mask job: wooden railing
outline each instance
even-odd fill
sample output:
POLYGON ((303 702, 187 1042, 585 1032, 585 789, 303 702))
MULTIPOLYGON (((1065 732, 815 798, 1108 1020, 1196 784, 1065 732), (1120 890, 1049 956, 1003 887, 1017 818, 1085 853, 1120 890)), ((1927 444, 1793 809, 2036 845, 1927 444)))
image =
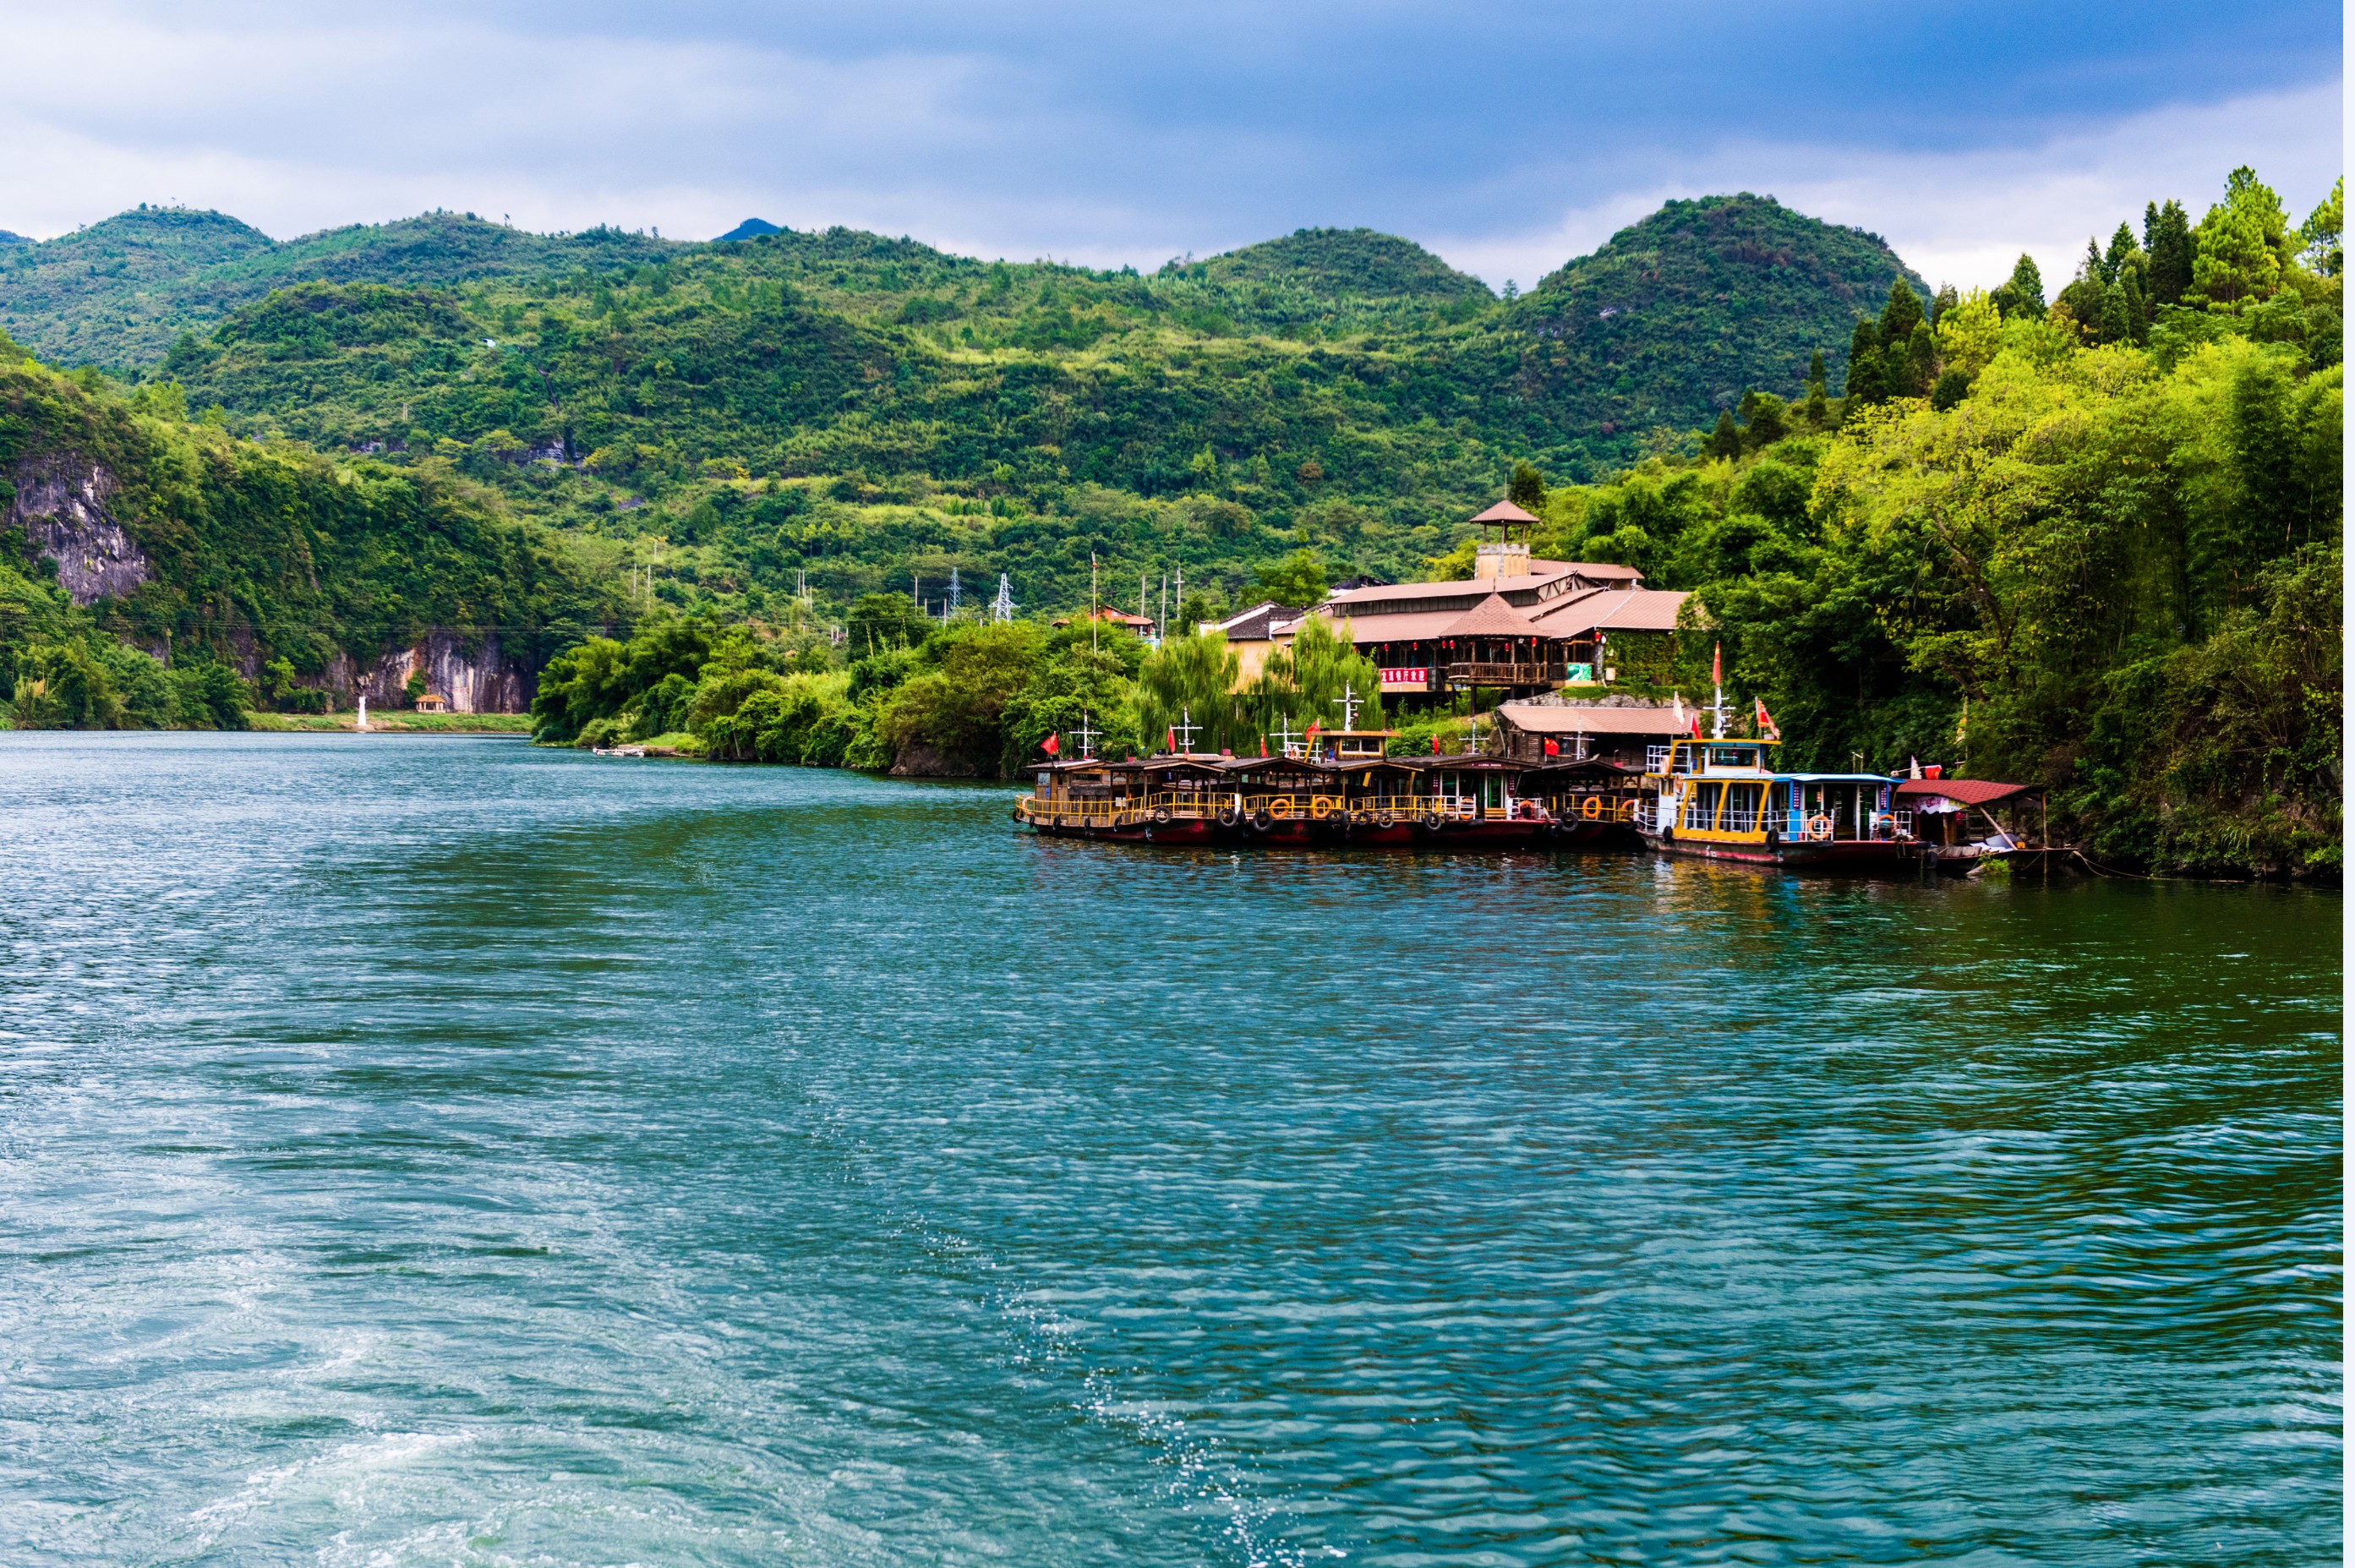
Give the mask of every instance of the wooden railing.
POLYGON ((1492 663, 1459 662, 1446 666, 1446 678, 1452 686, 1514 687, 1544 685, 1563 680, 1565 672, 1563 665, 1540 662, 1518 663, 1492 663))

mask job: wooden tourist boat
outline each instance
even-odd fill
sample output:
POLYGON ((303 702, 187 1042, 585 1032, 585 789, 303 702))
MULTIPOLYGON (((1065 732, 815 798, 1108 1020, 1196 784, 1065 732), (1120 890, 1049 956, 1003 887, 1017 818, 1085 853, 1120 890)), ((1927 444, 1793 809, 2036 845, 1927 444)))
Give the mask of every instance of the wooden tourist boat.
POLYGON ((1765 752, 1772 740, 1684 739, 1655 750, 1643 784, 1648 797, 1636 823, 1645 843, 1658 851, 1812 871, 1881 874, 1918 873, 1929 850, 1913 837, 1910 812, 1891 809, 1897 780, 1874 773, 1785 773, 1769 768, 1765 752))
POLYGON ((1426 784, 1424 794, 1431 802, 1428 837, 1433 848, 1513 848, 1537 845, 1552 839, 1555 821, 1542 799, 1521 794, 1522 778, 1532 771, 1527 764, 1489 753, 1469 753, 1414 759, 1426 784))
POLYGON ((1636 848, 1640 841, 1634 825, 1643 800, 1643 772, 1601 757, 1550 763, 1525 771, 1519 787, 1524 794, 1541 802, 1551 819, 1553 837, 1567 846, 1636 848))
POLYGON ((1177 845, 1208 845, 1239 835, 1243 806, 1220 757, 1182 753, 1115 762, 1092 757, 1046 764, 1037 771, 1035 792, 1018 800, 1013 816, 1042 835, 1177 845))

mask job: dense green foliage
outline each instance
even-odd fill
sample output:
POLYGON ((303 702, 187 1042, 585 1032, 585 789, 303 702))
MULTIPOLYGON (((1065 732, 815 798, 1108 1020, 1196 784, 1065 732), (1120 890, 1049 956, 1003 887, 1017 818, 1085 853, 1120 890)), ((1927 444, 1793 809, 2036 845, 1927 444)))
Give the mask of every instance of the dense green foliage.
POLYGON ((509 517, 499 500, 437 465, 396 469, 368 461, 336 461, 300 448, 267 448, 186 421, 176 399, 155 388, 124 399, 97 375, 59 376, 0 341, 0 512, 12 516, 19 487, 40 476, 99 476, 93 495, 148 561, 149 578, 129 595, 77 608, 55 583, 55 563, 29 560, 24 528, 13 528, 0 560, 0 681, 16 693, 15 723, 110 726, 227 722, 240 710, 231 667, 251 670, 261 696, 304 706, 296 692, 340 656, 360 666, 438 627, 471 640, 496 634, 509 653, 532 663, 624 613, 601 563, 580 559, 584 541, 562 539, 509 517), (165 693, 163 666, 145 650, 170 659, 172 682, 214 667, 197 702, 165 693))
POLYGON ((419 462, 436 455, 506 494, 517 512, 622 542, 651 591, 680 608, 772 616, 803 581, 836 609, 875 589, 1007 572, 1030 609, 1082 605, 1092 556, 1114 582, 1178 575, 1222 597, 1248 591, 1259 566, 1309 549, 1335 576, 1412 574, 1460 541, 1461 525, 1525 462, 1566 477, 1592 476, 1711 417, 1752 384, 1796 393, 1811 348, 1838 354, 1855 303, 1909 275, 1879 241, 1743 197, 1674 205, 1522 298, 1505 302, 1411 242, 1365 230, 1311 230, 1152 273, 984 262, 849 229, 687 245, 606 231, 550 240, 446 214, 273 245, 243 229, 202 255, 185 235, 229 221, 178 212, 131 213, 0 262, 0 310, 44 350, 172 379, 235 432, 419 462), (1611 320, 1580 323, 1604 293, 1611 320), (176 243, 193 270, 168 275, 176 243))
MULTIPOLYGON (((2342 839, 2342 374, 2337 333, 2341 283, 2325 215, 2303 232, 2278 227, 2261 283, 2190 305, 2161 302, 2143 321, 2106 341, 2066 295, 2043 313, 1977 294, 1949 302, 1907 384, 1841 411, 1835 428, 1766 404, 1781 438, 1760 442, 1740 429, 1726 457, 1646 464, 1604 485, 1552 493, 1543 549, 1642 565, 1657 583, 1696 590, 1694 640, 1722 641, 1737 701, 1763 697, 1789 739, 1787 761, 1805 766, 1892 768, 1915 758, 2052 786, 2056 829, 2121 862, 2219 871, 2338 872, 2342 839), (1952 400, 1919 395, 1952 371, 1968 389, 1952 400)), ((1898 307, 1857 339, 1877 355, 1921 343, 1921 326, 1898 307)), ((2214 253, 2239 242, 2214 211, 2198 229, 2190 275, 2215 278, 2214 253)), ((2225 208, 2254 182, 2236 176, 2225 208)))

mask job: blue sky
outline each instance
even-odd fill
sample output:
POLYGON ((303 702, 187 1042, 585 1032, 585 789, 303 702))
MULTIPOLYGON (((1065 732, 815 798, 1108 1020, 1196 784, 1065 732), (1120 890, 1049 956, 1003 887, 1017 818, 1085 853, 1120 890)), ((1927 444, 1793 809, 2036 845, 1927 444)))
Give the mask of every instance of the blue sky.
POLYGON ((1411 236, 1492 283, 1527 285, 1670 197, 1746 188, 1884 235, 1932 282, 1993 283, 2023 248, 2065 275, 2086 238, 2170 194, 2200 211, 2233 163, 2252 162, 2302 216, 2340 170, 2343 137, 2341 12, 2323 4, 1939 6, 1646 5, 842 5, 384 4, 360 12, 291 4, 28 5, 0 0, 0 41, 11 59, 103 64, 16 73, 0 105, 0 228, 49 236, 145 199, 223 208, 280 236, 449 206, 552 229, 605 221, 700 239, 752 214, 803 228, 846 222, 974 253, 1151 266, 1312 225, 1368 225, 1411 236))

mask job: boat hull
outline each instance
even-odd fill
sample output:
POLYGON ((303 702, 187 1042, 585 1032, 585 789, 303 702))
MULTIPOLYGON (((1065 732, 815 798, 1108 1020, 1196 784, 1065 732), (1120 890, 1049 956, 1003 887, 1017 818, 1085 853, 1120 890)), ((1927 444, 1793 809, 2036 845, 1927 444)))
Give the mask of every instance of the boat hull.
POLYGON ((1643 841, 1655 852, 1775 868, 1796 872, 1840 875, 1918 876, 1924 861, 1935 850, 1916 843, 1879 839, 1817 841, 1723 841, 1646 834, 1643 841))

